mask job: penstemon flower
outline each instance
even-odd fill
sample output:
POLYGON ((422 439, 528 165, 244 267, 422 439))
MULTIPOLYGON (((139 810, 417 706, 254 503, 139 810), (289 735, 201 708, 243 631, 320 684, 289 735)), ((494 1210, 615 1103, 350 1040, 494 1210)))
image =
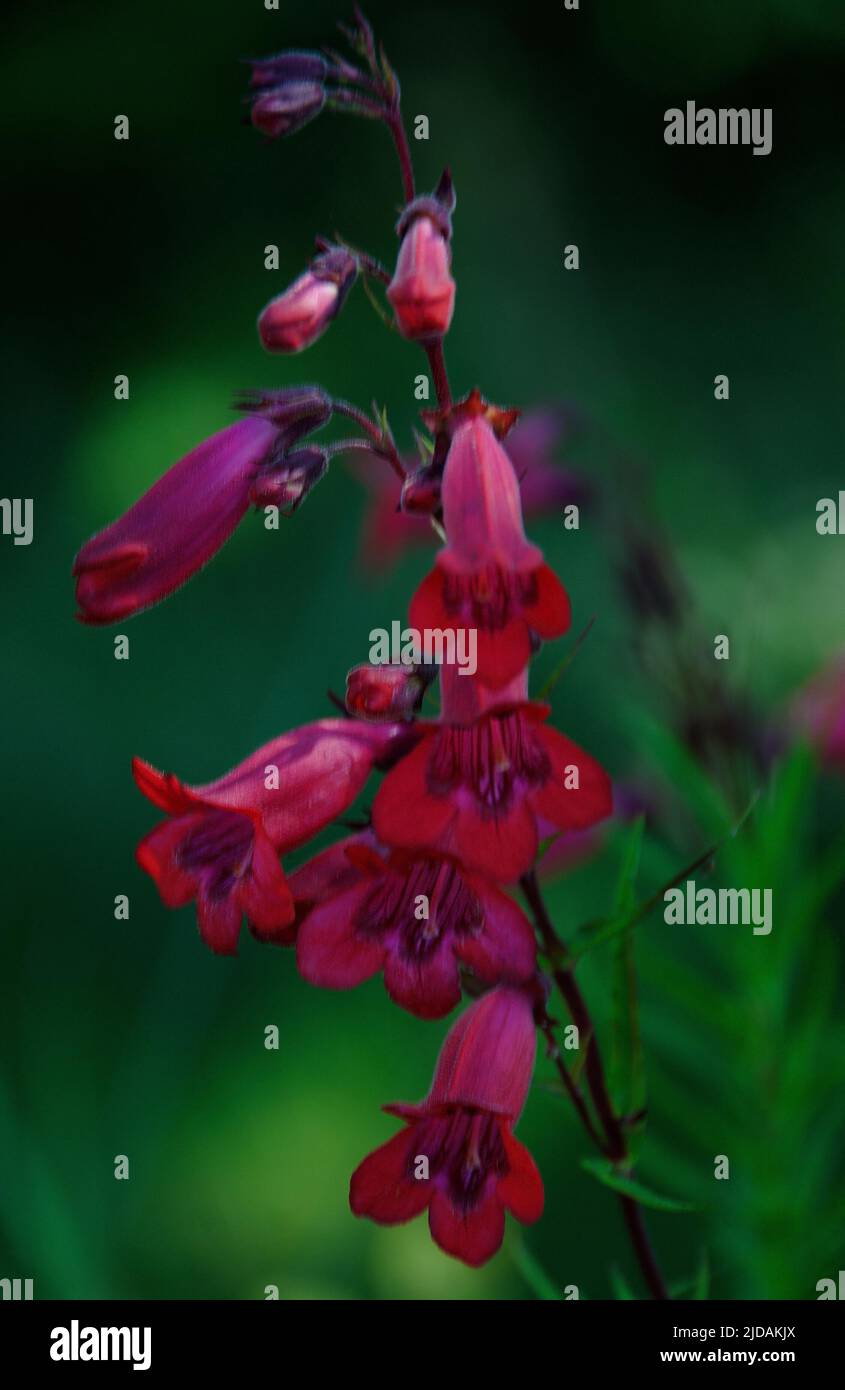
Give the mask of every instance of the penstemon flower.
MULTIPOLYGON (((292 515, 341 452, 386 472, 402 524, 426 525, 445 542, 409 605, 412 628, 468 638, 478 660, 439 667, 439 713, 419 717, 438 673, 433 666, 360 664, 349 673, 343 714, 280 734, 230 771, 204 785, 190 785, 136 758, 132 768, 140 789, 166 817, 140 843, 136 856, 170 908, 196 902, 201 937, 216 953, 235 954, 244 919, 258 940, 294 947, 300 974, 315 987, 346 990, 381 972, 391 1000, 420 1019, 439 1019, 458 1006, 465 991, 475 1000, 448 1032, 428 1096, 419 1104, 386 1107, 405 1123, 400 1133, 365 1159, 351 1180, 352 1212, 392 1225, 428 1209, 431 1234, 443 1251, 477 1267, 501 1247, 506 1212, 529 1224, 543 1212, 543 1185, 532 1158, 513 1134, 530 1089, 538 1028, 590 1137, 624 1180, 632 1167, 624 1125, 609 1097, 593 1025, 566 950, 547 913, 535 869, 546 841, 571 843, 612 814, 611 780, 597 760, 549 724, 550 707, 529 697, 530 665, 540 643, 565 634, 571 618, 567 592, 524 529, 524 507, 556 506, 571 486, 544 459, 559 422, 548 414, 516 430, 513 461, 508 438, 520 412, 491 405, 476 388, 454 402, 442 344, 454 312, 451 243, 455 194, 447 171, 430 196, 417 196, 397 78, 359 10, 347 30, 354 58, 296 50, 251 62, 251 123, 273 137, 287 136, 325 109, 380 120, 391 134, 399 160, 404 198, 395 273, 367 252, 320 241, 312 265, 259 316, 260 341, 271 352, 298 353, 322 336, 356 278, 383 289, 401 335, 426 352, 438 405, 423 414, 415 461, 400 456, 384 410, 369 413, 314 386, 252 391, 238 399, 245 417, 200 445, 166 473, 125 515, 83 546, 74 565, 81 619, 95 624, 120 620, 166 597, 210 559, 253 503, 292 515), (580 1033, 589 1102, 562 1061, 546 1002, 553 978, 580 1033), (331 825, 335 841, 288 876, 282 858, 331 825), (373 774, 383 778, 362 821, 338 824, 373 774), (355 435, 327 443, 310 438, 334 417, 353 423, 355 435), (521 887, 534 925, 508 889, 521 887)), ((623 1184, 621 1201, 650 1292, 666 1297, 637 1204, 623 1184)), ((369 531, 371 545, 393 558, 396 535, 380 523, 369 531)))
POLYGON ((449 1033, 440 1055, 429 1095, 417 1105, 393 1104, 383 1108, 405 1121, 406 1128, 363 1161, 350 1180, 350 1204, 354 1213, 390 1225, 406 1222, 428 1208, 431 1234, 441 1249, 475 1267, 493 1257, 503 1241, 506 1210, 526 1225, 540 1219, 544 1202, 543 1183, 529 1151, 512 1135, 529 1090, 535 1055, 535 1027, 531 1002, 526 993, 499 987, 468 1009, 449 1033))

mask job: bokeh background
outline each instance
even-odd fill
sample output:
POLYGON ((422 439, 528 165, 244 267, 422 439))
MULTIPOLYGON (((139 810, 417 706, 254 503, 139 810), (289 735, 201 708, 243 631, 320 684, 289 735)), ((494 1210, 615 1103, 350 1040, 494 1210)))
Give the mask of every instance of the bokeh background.
MULTIPOLYGON (((113 631, 75 624, 70 566, 79 543, 126 508, 178 455, 227 422, 234 389, 312 381, 359 403, 386 402, 398 440, 410 444, 418 353, 384 331, 360 290, 308 358, 268 359, 254 334, 257 309, 300 271, 316 232, 338 232, 390 263, 399 186, 389 138, 376 125, 330 114, 276 146, 242 124, 243 56, 333 41, 334 0, 299 4, 110 2, 9 6, 3 58, 6 186, 4 495, 35 498, 35 543, 0 542, 4 666, 0 1118, 0 1276, 34 1277, 36 1297, 261 1298, 272 1283, 284 1299, 523 1299, 576 1283, 590 1299, 640 1293, 614 1198, 579 1167, 587 1148, 543 1058, 521 1128, 547 1180, 547 1216, 479 1273, 462 1268, 432 1247, 423 1221, 391 1232, 354 1220, 347 1208, 348 1173, 394 1129, 379 1104, 423 1095, 443 1032, 395 1010, 378 981, 349 995, 320 994, 297 978, 292 955, 244 939, 238 959, 216 959, 198 941, 192 909, 168 914, 132 855, 155 816, 128 776, 132 753, 202 782, 281 730, 329 712, 326 695, 366 653, 368 631, 400 616, 429 559, 421 549, 374 578, 359 562, 367 492, 342 464, 278 533, 251 515, 212 566, 164 605, 126 624, 131 660, 113 660, 113 631), (130 374, 130 402, 112 399, 116 373, 130 374), (130 894, 130 921, 113 920, 115 894, 130 894), (114 1181, 114 1155, 130 1156, 131 1181, 114 1181), (280 272, 263 269, 265 244, 280 245, 280 272), (130 115, 130 142, 111 138, 118 113, 130 115), (266 1025, 280 1027, 279 1051, 264 1049, 266 1025)), ((667 927, 657 911, 636 926, 649 1116, 640 1151, 642 1180, 697 1210, 649 1218, 662 1261, 681 1296, 807 1298, 843 1264, 842 784, 807 754, 784 749, 778 729, 792 693, 843 643, 843 538, 816 535, 816 501, 842 488, 845 16, 835 0, 744 0, 740 3, 584 0, 577 14, 549 5, 378 3, 368 9, 402 80, 406 115, 428 114, 432 138, 413 147, 423 190, 450 164, 459 194, 453 253, 459 300, 447 351, 454 387, 522 406, 563 402, 574 422, 558 458, 592 484, 597 500, 574 533, 553 512, 534 531, 572 593, 575 634, 595 614, 595 627, 552 696, 555 720, 650 806, 637 895, 645 898, 739 818, 771 752, 780 748, 755 809, 706 882, 773 888, 776 926, 768 939, 740 927, 667 927), (774 150, 666 147, 662 112, 691 98, 701 106, 772 106, 774 150), (676 562, 690 596, 682 630, 631 605, 632 531, 676 562), (731 662, 713 663, 713 634, 730 635, 731 662), (700 728, 718 706, 718 757, 700 728), (730 1156, 731 1181, 713 1181, 714 1155, 730 1156), (563 246, 580 245, 581 270, 563 270, 563 246), (715 374, 730 375, 730 401, 714 401, 715 374)), ((550 902, 564 935, 608 912, 627 831, 612 826, 596 854, 550 884, 550 902)), ((587 954, 582 983, 606 1031, 612 1026, 614 945, 587 954)), ((539 681, 558 655, 541 653, 539 681)))

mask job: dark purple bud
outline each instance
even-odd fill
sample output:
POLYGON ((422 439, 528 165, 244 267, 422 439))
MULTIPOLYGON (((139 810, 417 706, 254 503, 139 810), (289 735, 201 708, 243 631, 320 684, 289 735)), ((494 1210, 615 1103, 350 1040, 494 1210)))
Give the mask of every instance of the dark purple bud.
POLYGON ((277 506, 283 515, 292 516, 308 494, 328 470, 328 457, 324 451, 315 447, 307 447, 280 457, 277 452, 274 457, 278 462, 271 461, 265 469, 260 470, 250 492, 250 500, 256 505, 264 506, 271 505, 277 506))
POLYGON ((401 492, 400 508, 403 512, 418 515, 432 515, 439 509, 441 497, 441 473, 429 465, 425 465, 406 477, 401 492))
POLYGON ((322 84, 328 72, 328 65, 324 57, 319 52, 289 50, 257 60, 250 60, 251 72, 251 87, 264 87, 277 86, 293 82, 311 82, 322 84))
POLYGON ((276 138, 292 134, 302 128, 319 114, 325 104, 326 94, 322 83, 297 81, 262 89, 252 106, 251 119, 254 126, 269 137, 276 138))
POLYGON ((634 615, 641 620, 654 620, 673 627, 681 623, 686 605, 686 591, 672 554, 656 535, 649 536, 640 534, 627 536, 620 573, 623 592, 634 615))
POLYGON ((330 418, 333 408, 333 400, 318 386, 310 385, 272 391, 248 391, 241 394, 235 402, 235 408, 244 412, 263 416, 271 420, 280 432, 276 454, 285 452, 305 436, 322 427, 330 418))

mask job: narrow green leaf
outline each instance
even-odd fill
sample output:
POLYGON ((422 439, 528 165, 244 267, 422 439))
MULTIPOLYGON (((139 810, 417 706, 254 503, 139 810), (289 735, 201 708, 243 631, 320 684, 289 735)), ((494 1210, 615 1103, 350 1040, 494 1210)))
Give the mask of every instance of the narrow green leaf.
POLYGON ((509 1251, 516 1265, 526 1282, 533 1290, 539 1299, 546 1301, 560 1301, 562 1296, 539 1262, 528 1249, 518 1235, 514 1234, 508 1244, 509 1251))
POLYGON ((632 1301, 636 1299, 636 1296, 622 1274, 618 1267, 614 1265, 610 1270, 610 1282, 614 1293, 614 1297, 619 1301, 632 1301))
POLYGON ((688 1212, 696 1209, 693 1204, 665 1197, 652 1191, 640 1182, 619 1171, 609 1159, 587 1157, 581 1159, 581 1166, 599 1181, 620 1194, 631 1197, 642 1205, 657 1210, 668 1212, 688 1212))
POLYGON ((631 910, 631 916, 613 914, 605 918, 593 919, 578 928, 570 950, 575 961, 588 950, 626 931, 628 927, 637 924, 653 910, 663 900, 665 893, 699 871, 710 865, 718 850, 730 840, 736 837, 751 815, 759 798, 759 793, 755 793, 744 813, 723 837, 698 856, 635 908, 631 910))
POLYGON ((563 657, 560 662, 542 686, 536 698, 540 700, 545 700, 555 687, 577 654, 581 646, 590 632, 595 621, 595 614, 582 631, 571 648, 563 657))

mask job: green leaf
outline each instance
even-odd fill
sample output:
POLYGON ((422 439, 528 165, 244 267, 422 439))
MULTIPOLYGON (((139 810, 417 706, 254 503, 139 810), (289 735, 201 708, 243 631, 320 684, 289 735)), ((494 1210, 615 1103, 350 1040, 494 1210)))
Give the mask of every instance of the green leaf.
POLYGON ((710 1270, 707 1253, 704 1249, 698 1271, 694 1277, 672 1283, 670 1287, 670 1293, 673 1298, 682 1299, 688 1297, 693 1301, 706 1301, 709 1296, 710 1270))
POLYGON ((703 1249, 699 1269, 695 1282, 693 1294, 694 1300, 701 1301, 705 1301, 709 1298, 710 1278, 710 1270, 707 1249, 703 1249))
POLYGON ((668 1212, 688 1212, 696 1209, 693 1204, 666 1197, 652 1191, 637 1180, 620 1171, 609 1159, 588 1157, 581 1160, 581 1166, 599 1181, 622 1195, 631 1197, 642 1205, 657 1210, 668 1212))
POLYGON ((542 701, 548 697, 577 654, 581 646, 590 632, 595 621, 595 614, 589 621, 571 648, 563 657, 557 666, 541 687, 536 698, 542 701))
POLYGON ((539 1299, 546 1301, 561 1301, 562 1295, 551 1279, 518 1235, 514 1234, 508 1244, 509 1251, 516 1265, 526 1282, 533 1290, 539 1299))
POLYGON ((718 850, 729 841, 737 836, 751 815, 759 798, 759 794, 755 794, 742 816, 718 841, 698 856, 635 908, 631 909, 631 916, 614 914, 608 917, 591 920, 578 928, 569 951, 575 961, 588 950, 627 931, 629 927, 638 923, 663 901, 666 891, 677 886, 696 872, 710 866, 718 850))
POLYGON ((612 1266, 610 1270, 610 1282, 616 1299, 620 1301, 628 1301, 635 1300, 636 1296, 620 1271, 617 1266, 612 1266))

